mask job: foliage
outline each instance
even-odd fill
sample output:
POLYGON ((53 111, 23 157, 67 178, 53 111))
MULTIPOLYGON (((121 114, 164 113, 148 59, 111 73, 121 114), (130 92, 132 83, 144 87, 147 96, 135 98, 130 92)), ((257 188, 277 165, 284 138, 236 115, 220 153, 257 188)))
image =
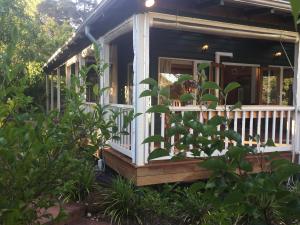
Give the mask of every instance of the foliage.
POLYGON ((259 152, 267 146, 274 146, 273 142, 269 140, 262 144, 259 136, 250 137, 262 146, 258 148, 242 145, 241 136, 230 128, 231 120, 227 115, 237 108, 241 107, 240 102, 231 107, 226 104, 228 96, 240 85, 235 82, 229 84, 223 89, 216 84, 206 80, 204 64, 199 69, 198 77, 195 81, 191 75, 183 75, 179 77, 177 83, 182 86, 187 81, 192 82, 197 85, 197 93, 186 93, 181 95, 180 100, 184 102, 196 101, 202 114, 204 110, 215 110, 220 101, 224 103, 222 107, 223 111, 220 115, 216 115, 201 122, 197 112, 172 113, 170 108, 169 93, 159 86, 155 80, 149 79, 141 82, 151 85, 151 89, 144 92, 142 96, 160 97, 162 103, 149 108, 148 113, 165 114, 168 128, 164 137, 156 135, 146 138, 144 144, 164 142, 165 149, 159 148, 150 153, 149 160, 168 155, 172 149, 176 149, 172 159, 177 160, 186 158, 189 154, 196 158, 206 156, 200 166, 212 172, 208 181, 197 183, 191 187, 180 192, 181 197, 176 206, 179 221, 189 224, 290 224, 299 220, 300 203, 298 193, 289 190, 286 184, 290 177, 297 175, 300 171, 299 165, 293 164, 289 161, 272 157, 267 158, 259 152), (247 159, 248 154, 256 157, 263 172, 255 174, 252 165, 247 159), (219 98, 213 93, 219 92, 219 98), (169 140, 174 139, 174 144, 169 140), (216 153, 219 157, 213 157, 216 153), (217 215, 219 219, 215 220, 217 215))
POLYGON ((299 26, 300 22, 300 2, 297 0, 290 0, 292 10, 292 14, 294 19, 295 26, 297 27, 298 24, 299 26))
POLYGON ((55 19, 55 20, 58 24, 62 24, 66 22, 76 27, 78 27, 87 17, 93 9, 94 9, 98 2, 97 0, 75 0, 77 1, 71 0, 43 0, 38 6, 38 10, 41 16, 47 16, 55 19))
POLYGON ((127 182, 119 177, 113 181, 112 187, 110 192, 106 196, 103 204, 106 209, 104 213, 111 218, 111 222, 119 225, 124 224, 132 224, 132 222, 137 222, 135 223, 141 224, 140 201, 140 197, 137 190, 132 182, 127 182))
MULTIPOLYGON (((116 130, 115 119, 118 114, 111 111, 109 107, 97 104, 92 112, 85 113, 83 97, 84 88, 79 86, 79 80, 73 78, 71 88, 65 90, 66 96, 63 114, 55 110, 46 115, 32 104, 32 98, 27 93, 30 82, 26 65, 21 63, 13 64, 11 59, 19 49, 14 48, 14 41, 7 45, 8 51, 4 52, 0 67, 0 192, 0 218, 1 224, 35 224, 42 215, 38 214, 39 210, 67 201, 84 199, 89 193, 94 180, 93 153, 100 148, 107 146, 107 141, 113 138, 117 138, 118 133, 123 131, 116 130)), ((84 78, 90 69, 94 69, 100 78, 107 66, 96 56, 97 64, 82 69, 80 78, 84 78)), ((98 95, 104 94, 105 91, 94 88, 98 95)), ((100 55, 98 50, 95 55, 100 55)), ((130 117, 126 120, 130 123, 130 117)))

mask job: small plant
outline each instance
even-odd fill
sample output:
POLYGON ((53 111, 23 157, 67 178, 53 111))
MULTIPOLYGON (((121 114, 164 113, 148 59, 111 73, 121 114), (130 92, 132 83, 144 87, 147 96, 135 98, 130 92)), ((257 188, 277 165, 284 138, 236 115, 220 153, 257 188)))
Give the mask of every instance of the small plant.
POLYGON ((114 180, 110 191, 108 192, 103 204, 106 209, 104 213, 111 218, 111 222, 119 225, 124 224, 128 224, 128 225, 133 223, 142 224, 141 213, 140 196, 137 189, 132 182, 123 179, 119 177, 114 180))

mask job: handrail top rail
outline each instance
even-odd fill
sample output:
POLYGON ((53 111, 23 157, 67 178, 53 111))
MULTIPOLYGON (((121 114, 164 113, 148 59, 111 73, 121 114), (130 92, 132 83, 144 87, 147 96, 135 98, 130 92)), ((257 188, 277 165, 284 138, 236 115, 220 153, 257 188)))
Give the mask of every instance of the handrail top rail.
MULTIPOLYGON (((236 109, 233 111, 284 111, 294 111, 296 107, 292 106, 272 105, 245 105, 240 109, 236 109)), ((225 105, 219 106, 218 105, 216 109, 209 109, 205 106, 197 106, 191 105, 189 106, 173 107, 175 106, 170 107, 170 110, 173 111, 224 111, 225 109, 225 105)), ((228 105, 227 108, 229 110, 230 105, 228 105)))
POLYGON ((133 109, 134 108, 133 105, 119 104, 109 104, 110 107, 121 108, 129 109, 133 109))

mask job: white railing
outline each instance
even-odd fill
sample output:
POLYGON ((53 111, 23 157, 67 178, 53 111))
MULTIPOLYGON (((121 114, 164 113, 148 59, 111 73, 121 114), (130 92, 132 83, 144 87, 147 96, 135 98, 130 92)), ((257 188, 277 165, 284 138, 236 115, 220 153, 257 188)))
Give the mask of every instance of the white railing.
MULTIPOLYGON (((227 112, 227 117, 231 119, 230 128, 234 130, 240 134, 242 138, 242 144, 255 147, 260 151, 266 152, 281 151, 292 151, 292 135, 294 115, 295 108, 290 106, 281 106, 273 105, 275 106, 259 105, 251 105, 247 106, 243 106, 242 109, 238 109, 231 112, 227 112), (264 143, 270 139, 274 141, 276 147, 270 147, 262 148, 259 143, 264 143), (256 136, 257 134, 260 138, 260 142, 258 143, 251 137, 256 136)), ((179 113, 183 114, 185 112, 192 111, 197 113, 200 122, 204 122, 216 115, 224 115, 224 106, 220 106, 215 110, 202 109, 198 106, 185 106, 183 107, 171 107, 171 113, 179 113)), ((164 137, 167 128, 173 125, 167 123, 168 119, 166 115, 162 114, 160 118, 160 128, 159 134, 164 137)), ((151 135, 157 134, 158 130, 155 123, 155 116, 152 115, 151 120, 151 135)), ((150 151, 158 147, 165 147, 163 142, 159 145, 152 143, 150 145, 150 151)), ((174 136, 170 139, 170 144, 174 144, 175 140, 174 136)), ((229 143, 229 141, 225 139, 225 151, 229 143)), ((175 153, 176 149, 172 147, 170 155, 175 153)), ((194 131, 190 130, 191 134, 194 131)), ((218 129, 222 129, 219 126, 218 129)))
MULTIPOLYGON (((117 112, 118 112, 118 115, 115 121, 118 129, 118 133, 121 132, 125 132, 129 134, 121 134, 123 133, 116 135, 120 138, 113 140, 109 143, 113 149, 118 151, 123 154, 129 157, 132 157, 132 149, 131 145, 132 133, 132 125, 130 122, 127 127, 123 127, 124 123, 124 119, 129 113, 129 112, 133 110, 133 106, 131 105, 114 104, 110 104, 109 106, 110 110, 117 112)), ((96 104, 87 102, 84 105, 84 110, 86 113, 93 112, 95 108, 96 104)))
POLYGON ((120 134, 118 139, 114 140, 112 140, 110 144, 112 148, 127 156, 131 158, 132 156, 132 146, 131 142, 132 138, 132 125, 130 122, 127 127, 123 127, 124 125, 124 118, 133 110, 133 106, 132 105, 112 104, 110 106, 112 110, 119 113, 119 114, 116 119, 116 124, 118 128, 118 132, 120 132, 124 131, 129 134, 120 134))

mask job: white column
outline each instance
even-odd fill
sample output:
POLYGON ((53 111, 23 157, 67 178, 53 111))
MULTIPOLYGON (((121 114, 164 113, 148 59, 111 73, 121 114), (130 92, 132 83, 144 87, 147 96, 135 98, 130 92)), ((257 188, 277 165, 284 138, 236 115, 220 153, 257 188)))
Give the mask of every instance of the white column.
POLYGON ((51 105, 50 109, 53 110, 54 110, 54 76, 52 72, 50 83, 51 95, 51 105))
POLYGON ((71 65, 67 65, 66 63, 66 88, 70 89, 71 85, 71 65))
MULTIPOLYGON (((75 79, 79 79, 79 70, 80 72, 79 60, 81 56, 81 53, 80 55, 76 57, 75 68, 75 79)), ((76 83, 75 90, 77 94, 79 92, 79 88, 77 84, 77 80, 76 83)))
MULTIPOLYGON (((106 41, 102 38, 101 37, 99 41, 100 43, 100 54, 101 60, 103 64, 109 64, 110 58, 109 43, 105 42, 106 41)), ((103 71, 103 76, 100 77, 100 86, 101 90, 103 88, 109 87, 110 84, 109 83, 110 70, 109 66, 103 71)), ((100 103, 103 105, 105 105, 109 104, 109 90, 106 90, 103 94, 100 99, 100 103)))
POLYGON ((60 99, 61 101, 60 90, 60 82, 61 80, 60 67, 57 69, 57 110, 60 111, 61 109, 61 103, 60 99))
MULTIPOLYGON (((82 97, 83 100, 86 101, 86 91, 85 82, 86 82, 80 74, 79 77, 80 88, 84 88, 85 91, 84 92, 81 97, 82 97)), ((79 63, 79 72, 84 66, 85 68, 85 59, 80 53, 78 61, 79 63)))
MULTIPOLYGON (((110 86, 110 65, 110 50, 109 43, 106 43, 104 42, 102 47, 103 55, 104 53, 103 57, 104 63, 108 65, 104 72, 103 83, 103 87, 106 88, 110 86)), ((105 91, 103 97, 103 104, 105 105, 109 104, 109 91, 110 91, 109 89, 105 91)))
POLYGON ((49 111, 49 75, 47 74, 45 79, 46 91, 46 113, 50 112, 49 111))
POLYGON ((144 113, 135 119, 133 127, 132 144, 132 160, 137 166, 141 166, 147 163, 148 154, 149 146, 142 143, 149 133, 149 116, 145 114, 146 110, 150 106, 151 102, 151 98, 139 98, 140 94, 145 90, 149 88, 148 85, 140 84, 141 81, 149 77, 149 19, 148 14, 139 14, 133 16, 133 39, 134 61, 133 65, 134 75, 133 86, 134 84, 133 97, 133 102, 135 113, 144 113))
MULTIPOLYGON (((293 122, 294 129, 293 130, 293 147, 294 153, 297 152, 299 152, 300 150, 300 116, 299 112, 300 100, 300 54, 300 45, 298 41, 295 45, 295 51, 294 74, 294 79, 293 94, 294 100, 293 98, 295 110, 295 116, 293 122)), ((293 155, 294 156, 296 154, 293 154, 293 155)))

